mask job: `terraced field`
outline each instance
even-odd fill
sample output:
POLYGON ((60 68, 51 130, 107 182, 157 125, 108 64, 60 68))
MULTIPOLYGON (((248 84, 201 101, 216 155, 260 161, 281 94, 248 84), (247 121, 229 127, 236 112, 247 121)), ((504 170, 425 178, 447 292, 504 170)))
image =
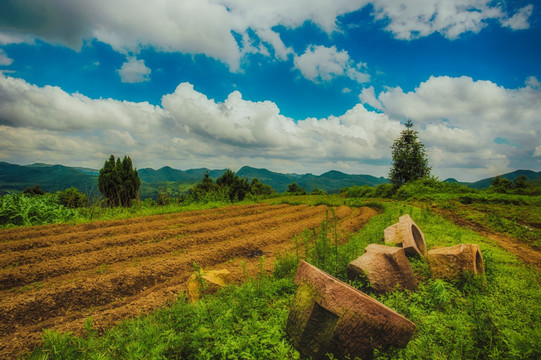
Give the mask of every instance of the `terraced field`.
MULTIPOLYGON (((85 318, 92 317, 95 329, 103 330, 126 318, 149 312, 174 300, 185 287, 185 282, 192 272, 194 261, 204 269, 226 268, 232 272, 234 280, 241 281, 246 272, 256 271, 260 255, 265 255, 267 271, 271 268, 274 254, 292 248, 291 239, 305 229, 317 228, 327 216, 329 208, 325 206, 254 204, 131 219, 75 225, 58 225, 4 230, 0 230, 0 358, 10 358, 27 350, 39 343, 43 329, 55 329, 80 333, 84 328, 85 318)), ((376 211, 368 208, 355 209, 342 206, 334 209, 340 233, 347 234, 359 230, 376 211)))

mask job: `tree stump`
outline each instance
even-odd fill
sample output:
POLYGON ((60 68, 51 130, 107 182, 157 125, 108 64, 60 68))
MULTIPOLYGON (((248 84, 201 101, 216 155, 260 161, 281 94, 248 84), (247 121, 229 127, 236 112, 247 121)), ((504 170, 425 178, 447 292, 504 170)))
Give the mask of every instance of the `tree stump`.
POLYGON ((386 246, 375 244, 371 244, 366 247, 364 254, 355 260, 349 263, 347 267, 348 279, 354 280, 361 276, 366 276, 371 285, 376 292, 381 293, 389 292, 395 290, 397 287, 413 291, 417 288, 417 283, 410 264, 406 256, 403 248, 386 246))
POLYGON ((469 272, 475 275, 484 274, 484 263, 480 247, 476 244, 460 244, 455 246, 432 249, 428 253, 428 260, 432 278, 437 278, 449 280, 459 279, 464 272, 469 272))
POLYGON ((407 213, 399 218, 399 222, 389 227, 384 230, 385 244, 394 244, 402 246, 407 256, 413 256, 418 255, 423 256, 427 256, 427 250, 425 238, 422 232, 407 213))
POLYGON ((372 358, 374 349, 378 347, 384 348, 390 346, 405 347, 409 341, 415 329, 415 324, 399 314, 369 296, 329 275, 306 262, 301 261, 295 277, 295 283, 298 285, 287 321, 286 332, 291 338, 293 345, 305 356, 314 359, 323 359, 326 353, 332 353, 337 356, 356 356, 366 360, 372 358))

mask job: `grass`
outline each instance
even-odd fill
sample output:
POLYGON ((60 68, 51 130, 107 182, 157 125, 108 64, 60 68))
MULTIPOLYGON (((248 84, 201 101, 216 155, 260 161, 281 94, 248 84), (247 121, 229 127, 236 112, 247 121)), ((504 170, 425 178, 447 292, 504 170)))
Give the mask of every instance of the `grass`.
MULTIPOLYGON (((461 243, 475 243, 480 245, 484 257, 486 273, 483 277, 466 276, 455 282, 431 279, 427 262, 421 258, 411 259, 412 267, 419 281, 419 288, 416 292, 397 291, 381 296, 372 293, 369 286, 361 281, 353 284, 414 322, 418 328, 405 349, 376 350, 375 359, 541 359, 541 278, 538 272, 527 266, 489 240, 471 230, 457 226, 433 212, 428 206, 420 208, 398 202, 380 202, 374 199, 371 205, 384 209, 345 244, 338 247, 334 242, 335 225, 331 212, 319 231, 306 233, 292 240, 298 250, 278 256, 273 277, 266 276, 262 271, 254 278, 241 286, 229 286, 211 296, 203 296, 198 304, 189 304, 182 294, 171 306, 146 317, 129 320, 99 336, 92 329, 89 321, 85 338, 51 332, 45 332, 43 347, 35 349, 27 358, 35 359, 298 359, 300 355, 291 345, 285 333, 285 324, 295 287, 292 280, 299 258, 305 258, 335 276, 345 280, 345 264, 359 256, 370 243, 383 243, 383 229, 397 221, 402 214, 408 213, 424 232, 429 249, 435 246, 450 246, 461 243)), ((334 202, 337 198, 331 197, 327 201, 334 202)))

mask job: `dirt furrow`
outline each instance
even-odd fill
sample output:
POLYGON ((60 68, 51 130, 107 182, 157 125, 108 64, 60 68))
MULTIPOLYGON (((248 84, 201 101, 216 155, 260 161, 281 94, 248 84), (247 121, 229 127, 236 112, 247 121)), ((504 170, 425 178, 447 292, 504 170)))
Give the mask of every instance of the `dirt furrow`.
MULTIPOLYGON (((44 248, 40 247, 22 251, 12 251, 0 255, 0 268, 11 266, 20 266, 88 252, 97 251, 105 248, 126 246, 148 242, 157 242, 177 236, 185 236, 204 231, 213 231, 222 228, 225 220, 231 226, 259 221, 275 214, 283 213, 288 205, 269 207, 256 211, 252 209, 247 212, 235 212, 226 217, 204 216, 185 218, 178 220, 168 221, 157 229, 139 229, 139 233, 134 233, 132 229, 116 236, 106 236, 101 238, 89 239, 86 235, 78 234, 86 240, 73 243, 54 244, 44 248)), ((291 212, 300 211, 302 207, 289 207, 291 212)))
POLYGON ((248 206, 247 208, 229 207, 221 210, 217 209, 208 210, 208 214, 202 211, 188 212, 152 216, 148 223, 139 220, 144 218, 136 218, 130 223, 120 222, 119 224, 102 226, 103 227, 95 226, 103 223, 95 223, 79 225, 75 225, 70 227, 65 226, 64 232, 56 234, 43 235, 38 226, 36 235, 31 237, 25 236, 17 241, 11 240, 0 231, 0 249, 0 253, 10 251, 12 252, 29 250, 35 248, 51 247, 56 245, 65 244, 73 244, 81 242, 86 242, 106 237, 112 237, 119 234, 134 234, 144 231, 164 229, 179 222, 188 223, 203 221, 216 220, 224 218, 265 212, 268 209, 284 207, 284 205, 261 205, 257 206, 248 206))
POLYGON ((284 222, 294 222, 304 218, 316 216, 320 213, 325 211, 324 207, 314 207, 301 206, 301 211, 292 207, 293 213, 280 214, 257 222, 255 227, 253 223, 244 224, 237 222, 230 223, 230 219, 223 219, 224 225, 220 230, 207 231, 185 236, 178 231, 168 235, 176 237, 159 242, 138 243, 130 246, 109 248, 82 254, 44 261, 40 263, 26 265, 5 269, 0 272, 0 289, 4 290, 28 284, 48 278, 62 275, 67 273, 89 269, 100 265, 104 266, 137 258, 142 258, 184 250, 188 246, 195 244, 201 245, 211 242, 217 242, 226 241, 245 234, 249 234, 280 225, 284 222))
MULTIPOLYGON (((306 228, 315 229, 325 220, 330 221, 333 212, 325 206, 314 207, 286 205, 279 207, 252 205, 200 211, 173 218, 178 214, 149 217, 149 226, 145 226, 145 218, 87 224, 83 226, 54 226, 31 229, 21 238, 7 242, 40 241, 40 237, 72 232, 75 242, 70 246, 87 246, 84 232, 101 231, 110 234, 110 240, 141 236, 142 242, 106 245, 101 249, 22 266, 12 263, 13 268, 0 271, 1 276, 28 272, 21 283, 28 286, 0 291, 0 358, 12 358, 39 343, 43 329, 55 329, 82 334, 86 317, 93 317, 95 328, 105 329, 126 318, 150 312, 172 300, 185 288, 184 281, 192 273, 194 261, 205 269, 235 267, 236 279, 240 281, 245 273, 240 261, 248 266, 248 270, 253 276, 258 268, 259 256, 263 254, 267 257, 265 268, 270 271, 274 254, 289 250, 293 245, 290 240, 306 228), (162 232, 152 234, 160 242, 154 243, 143 235, 148 229, 155 230, 160 228, 162 232), (31 271, 41 273, 41 281, 37 282, 31 271), (235 210, 245 215, 234 216, 235 210), (222 220, 212 222, 214 216, 222 220)), ((353 210, 347 207, 334 208, 339 232, 357 231, 376 211, 365 208, 353 210)), ((70 252, 69 247, 55 244, 51 249, 61 249, 70 252)), ((0 248, 0 255, 10 255, 0 248)), ((96 236, 95 245, 103 240, 96 236)), ((6 233, 0 231, 0 242, 6 233)))
POLYGON ((318 226, 324 218, 324 207, 318 215, 278 226, 263 233, 250 234, 243 236, 233 243, 215 242, 203 247, 195 245, 187 249, 186 254, 180 254, 173 258, 162 258, 148 265, 143 265, 135 267, 125 267, 117 272, 80 280, 76 282, 27 294, 12 297, 8 299, 4 298, 0 308, 0 333, 4 334, 13 331, 14 327, 39 322, 50 317, 58 316, 66 312, 76 311, 93 306, 100 306, 124 297, 132 296, 180 273, 190 272, 194 261, 205 267, 224 262, 232 258, 246 256, 255 250, 272 243, 284 242, 305 228, 313 228, 318 226))

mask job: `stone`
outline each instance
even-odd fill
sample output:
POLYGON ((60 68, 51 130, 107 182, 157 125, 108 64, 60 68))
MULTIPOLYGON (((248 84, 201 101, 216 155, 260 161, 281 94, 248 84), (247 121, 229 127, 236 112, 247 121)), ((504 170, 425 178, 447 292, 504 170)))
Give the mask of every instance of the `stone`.
POLYGON ((373 358, 373 350, 378 347, 385 348, 389 346, 405 347, 409 341, 415 330, 415 324, 393 310, 360 291, 320 270, 303 260, 299 265, 295 278, 295 282, 298 286, 294 296, 287 322, 286 331, 295 346, 303 356, 310 357, 315 360, 325 358, 325 353, 331 353, 339 357, 347 356, 368 359, 373 358))
POLYGON ((399 218, 399 222, 389 227, 384 230, 384 238, 386 244, 393 244, 402 246, 407 256, 413 256, 418 255, 426 257, 427 253, 426 241, 424 235, 420 229, 407 213, 399 218))
POLYGON ((197 273, 192 274, 187 281, 188 297, 191 302, 197 302, 199 299, 202 293, 211 293, 226 285, 229 280, 229 276, 230 272, 225 269, 220 270, 215 270, 205 271, 201 270, 200 280, 197 273))
POLYGON ((448 280, 452 280, 459 279, 465 272, 469 272, 475 275, 479 275, 484 274, 484 263, 480 247, 476 244, 460 244, 455 246, 431 249, 428 253, 428 261, 432 278, 438 278, 448 280))
POLYGON ((379 293, 384 293, 393 291, 398 287, 402 289, 414 291, 417 287, 417 283, 410 264, 406 256, 403 248, 375 244, 371 244, 367 246, 363 255, 348 264, 347 269, 348 278, 353 281, 359 277, 366 277, 374 290, 379 293))

